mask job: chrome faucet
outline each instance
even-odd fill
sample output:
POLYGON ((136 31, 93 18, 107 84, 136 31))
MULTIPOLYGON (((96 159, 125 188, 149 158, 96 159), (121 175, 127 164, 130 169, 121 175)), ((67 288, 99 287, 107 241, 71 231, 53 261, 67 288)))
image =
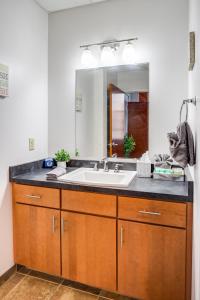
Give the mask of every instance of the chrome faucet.
POLYGON ((98 171, 99 170, 98 167, 98 162, 90 162, 90 164, 94 165, 93 171, 98 171))
POLYGON ((106 172, 109 172, 108 163, 108 162, 107 158, 103 158, 101 161, 101 163, 105 164, 104 165, 103 169, 105 173, 106 172))

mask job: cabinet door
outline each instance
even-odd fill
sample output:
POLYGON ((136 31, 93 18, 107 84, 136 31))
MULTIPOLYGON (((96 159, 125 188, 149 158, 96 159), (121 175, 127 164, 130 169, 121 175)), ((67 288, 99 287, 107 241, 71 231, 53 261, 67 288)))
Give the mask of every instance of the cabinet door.
POLYGON ((61 219, 62 227, 62 276, 68 279, 86 284, 110 290, 116 290, 116 220, 108 218, 87 215, 67 212, 62 212, 62 221, 61 219))
POLYGON ((15 262, 26 266, 33 269, 51 274, 60 275, 60 212, 56 210, 52 209, 38 207, 20 204, 15 204, 14 213, 14 229, 15 251, 15 262))
POLYGON ((119 240, 118 247, 118 285, 119 293, 144 300, 185 300, 185 283, 186 237, 186 233, 184 229, 177 229, 168 227, 124 221, 119 221, 118 226, 118 236, 119 240))

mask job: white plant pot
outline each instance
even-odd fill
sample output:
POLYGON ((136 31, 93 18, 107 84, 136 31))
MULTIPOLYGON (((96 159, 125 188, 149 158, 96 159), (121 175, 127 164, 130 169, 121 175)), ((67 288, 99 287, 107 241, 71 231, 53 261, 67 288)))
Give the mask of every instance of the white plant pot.
POLYGON ((57 166, 59 167, 66 168, 66 162, 62 161, 57 161, 57 166))

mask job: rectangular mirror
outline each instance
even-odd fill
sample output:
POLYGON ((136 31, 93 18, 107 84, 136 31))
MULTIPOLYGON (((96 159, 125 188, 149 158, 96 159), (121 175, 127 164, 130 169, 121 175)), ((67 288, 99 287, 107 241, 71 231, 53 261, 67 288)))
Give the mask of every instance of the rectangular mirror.
POLYGON ((129 65, 110 67, 105 67, 94 69, 76 70, 76 91, 75 100, 76 122, 76 151, 78 156, 82 158, 88 158, 99 159, 103 157, 134 158, 139 158, 142 154, 148 150, 149 97, 149 64, 139 64, 135 65, 129 65))

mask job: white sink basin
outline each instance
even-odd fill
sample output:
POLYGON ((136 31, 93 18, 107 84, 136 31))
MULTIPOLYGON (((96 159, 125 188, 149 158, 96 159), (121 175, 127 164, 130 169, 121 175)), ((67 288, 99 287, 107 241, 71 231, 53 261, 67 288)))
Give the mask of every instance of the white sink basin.
POLYGON ((94 171, 93 169, 89 168, 80 168, 76 170, 59 177, 58 179, 65 182, 72 183, 87 185, 103 186, 118 187, 128 187, 131 182, 136 175, 137 171, 120 171, 119 173, 115 173, 113 170, 109 170, 109 172, 105 172, 101 169, 98 171, 94 171))

